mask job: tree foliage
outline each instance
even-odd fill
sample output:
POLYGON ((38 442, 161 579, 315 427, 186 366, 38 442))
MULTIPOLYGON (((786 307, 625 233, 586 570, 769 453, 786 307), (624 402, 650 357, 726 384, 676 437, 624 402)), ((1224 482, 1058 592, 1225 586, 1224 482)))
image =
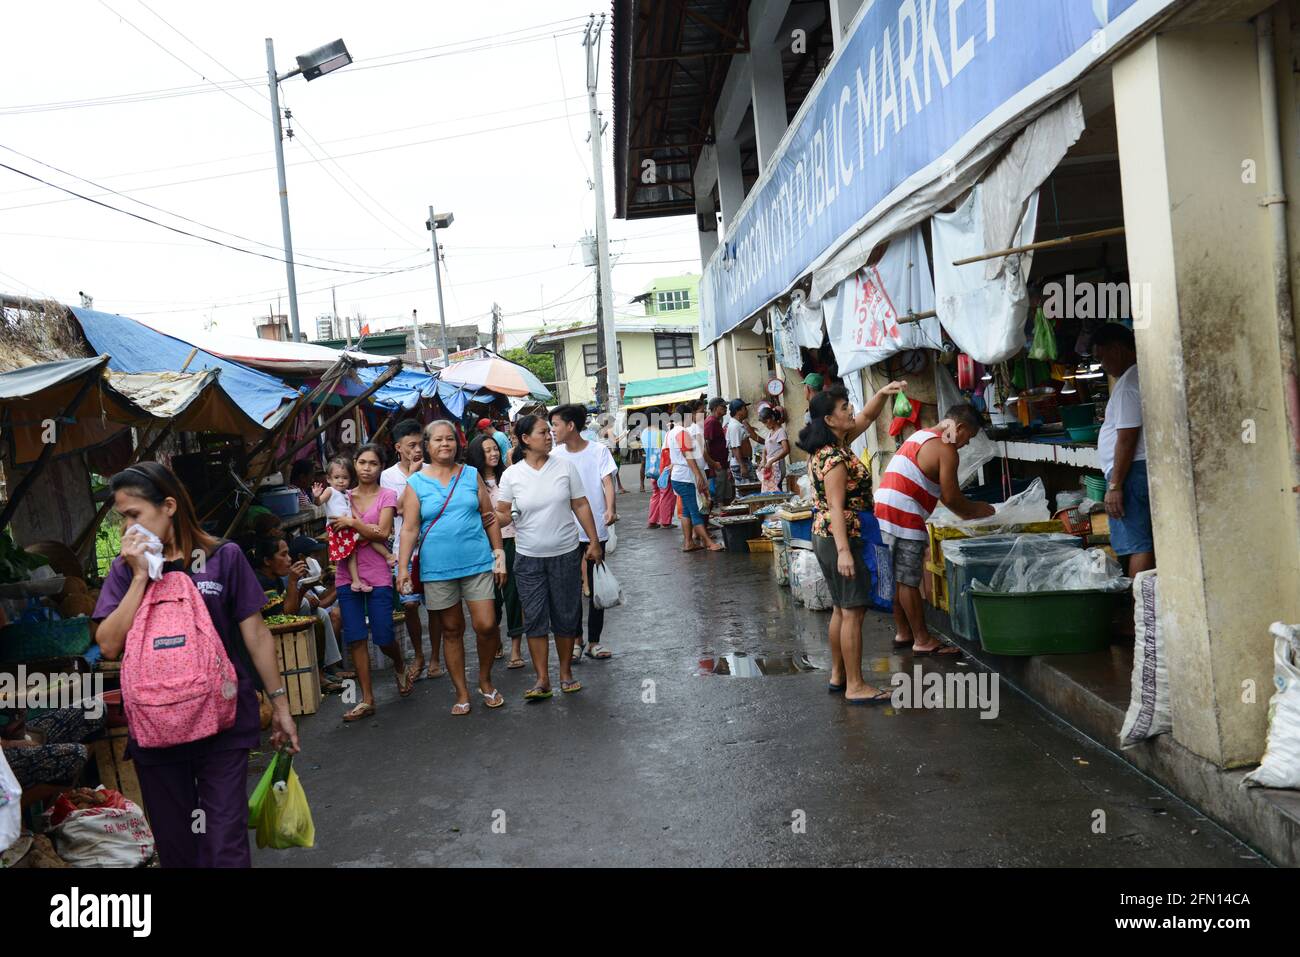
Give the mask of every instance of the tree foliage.
POLYGON ((502 357, 519 365, 526 367, 554 392, 553 385, 556 379, 553 353, 530 354, 524 347, 518 347, 501 352, 502 357))

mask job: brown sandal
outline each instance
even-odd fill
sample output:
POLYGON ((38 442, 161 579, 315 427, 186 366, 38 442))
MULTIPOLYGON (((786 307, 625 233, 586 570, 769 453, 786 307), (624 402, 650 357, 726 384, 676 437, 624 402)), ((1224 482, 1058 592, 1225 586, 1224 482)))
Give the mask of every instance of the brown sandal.
POLYGON ((352 709, 343 715, 344 722, 354 722, 374 715, 376 711, 374 706, 365 702, 361 702, 352 709))

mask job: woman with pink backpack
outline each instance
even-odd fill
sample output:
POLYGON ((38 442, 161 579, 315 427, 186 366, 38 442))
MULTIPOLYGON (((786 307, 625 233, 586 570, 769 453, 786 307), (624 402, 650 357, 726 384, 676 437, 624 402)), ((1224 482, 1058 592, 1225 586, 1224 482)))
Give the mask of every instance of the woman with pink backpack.
POLYGON ((260 682, 273 706, 271 747, 298 751, 298 735, 289 708, 272 641, 260 612, 267 599, 245 555, 235 543, 217 541, 200 527, 191 499, 172 471, 158 463, 145 462, 119 473, 110 482, 114 503, 127 528, 95 608, 96 640, 107 660, 122 657, 123 702, 130 728, 129 752, 135 764, 163 867, 250 867, 247 790, 248 752, 259 745, 260 723, 256 691, 260 682))

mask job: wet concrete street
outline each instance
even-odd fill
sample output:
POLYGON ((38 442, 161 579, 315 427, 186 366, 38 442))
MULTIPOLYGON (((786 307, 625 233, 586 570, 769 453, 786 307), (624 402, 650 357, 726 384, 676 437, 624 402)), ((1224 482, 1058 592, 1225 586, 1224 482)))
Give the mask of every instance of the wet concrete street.
MULTIPOLYGON (((644 528, 648 500, 626 468, 618 550, 608 564, 624 585, 625 605, 608 613, 604 640, 616 657, 576 667, 584 691, 556 696, 530 705, 520 698, 532 682, 532 669, 494 671, 508 705, 490 712, 477 694, 469 717, 453 717, 450 680, 420 681, 410 699, 398 700, 390 671, 381 674, 376 717, 344 725, 340 698, 327 696, 318 715, 301 720, 303 752, 295 762, 315 815, 317 846, 312 850, 254 851, 256 866, 610 865, 1263 866, 1265 862, 1196 811, 1004 686, 997 719, 981 720, 978 709, 906 710, 849 707, 827 691, 826 613, 808 612, 774 583, 771 554, 680 553, 680 532, 644 528), (806 655, 816 671, 758 677, 701 675, 703 658, 806 655)), ((894 671, 912 672, 912 658, 890 654, 892 619, 869 612, 864 640, 868 665, 886 684, 894 671)), ((972 670, 953 663, 918 659, 926 671, 972 670)))

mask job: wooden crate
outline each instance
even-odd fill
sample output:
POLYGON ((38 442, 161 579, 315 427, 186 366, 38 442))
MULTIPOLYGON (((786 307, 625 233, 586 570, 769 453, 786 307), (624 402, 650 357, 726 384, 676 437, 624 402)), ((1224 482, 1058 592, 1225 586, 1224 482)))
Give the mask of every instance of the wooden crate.
POLYGON ((125 754, 128 738, 127 728, 108 728, 102 738, 89 742, 88 747, 96 763, 100 780, 105 787, 119 791, 129 800, 140 806, 148 815, 134 763, 127 758, 125 754))
POLYGON ((290 713, 295 716, 314 714, 319 708, 322 697, 318 661, 315 644, 315 620, 298 625, 289 624, 270 627, 275 643, 279 667, 287 693, 290 713))

